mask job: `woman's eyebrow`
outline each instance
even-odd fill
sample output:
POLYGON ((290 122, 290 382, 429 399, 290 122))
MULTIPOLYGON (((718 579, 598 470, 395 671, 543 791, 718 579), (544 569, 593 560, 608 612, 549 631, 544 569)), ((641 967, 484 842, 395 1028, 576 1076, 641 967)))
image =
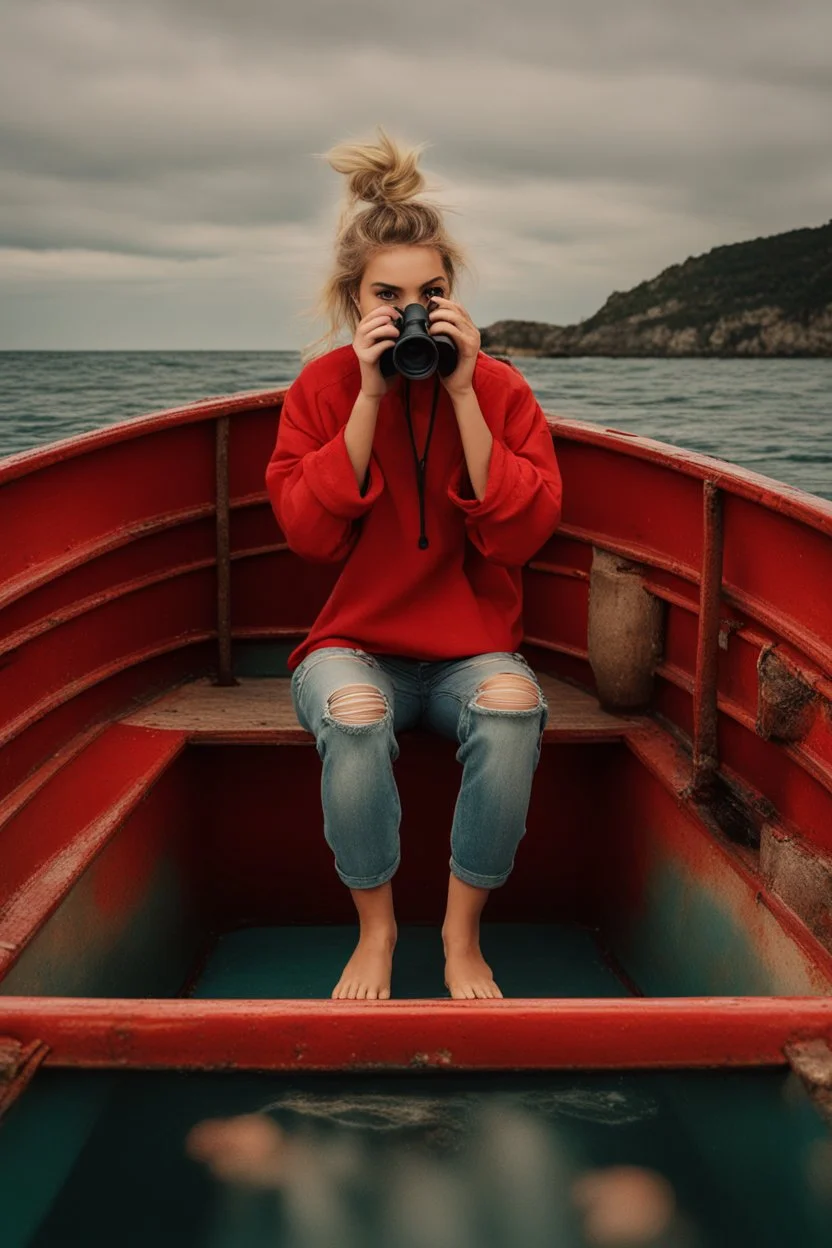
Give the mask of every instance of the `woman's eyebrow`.
MULTIPOLYGON (((401 288, 393 284, 379 281, 371 284, 372 287, 380 286, 395 290, 400 290, 401 288)), ((428 280, 427 282, 423 283, 423 287, 441 281, 445 280, 443 275, 428 280)))

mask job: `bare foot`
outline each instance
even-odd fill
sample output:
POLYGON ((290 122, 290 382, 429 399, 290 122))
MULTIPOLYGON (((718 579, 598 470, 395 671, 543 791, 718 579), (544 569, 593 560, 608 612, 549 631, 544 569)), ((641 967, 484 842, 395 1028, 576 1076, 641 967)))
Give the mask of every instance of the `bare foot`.
POLYGON ((478 944, 454 944, 445 942, 445 983, 454 999, 491 998, 502 998, 503 994, 493 979, 491 969, 484 960, 478 944))
POLYGON ((389 999, 392 968, 392 957, 397 937, 381 934, 377 935, 361 935, 355 950, 331 995, 333 999, 389 999))

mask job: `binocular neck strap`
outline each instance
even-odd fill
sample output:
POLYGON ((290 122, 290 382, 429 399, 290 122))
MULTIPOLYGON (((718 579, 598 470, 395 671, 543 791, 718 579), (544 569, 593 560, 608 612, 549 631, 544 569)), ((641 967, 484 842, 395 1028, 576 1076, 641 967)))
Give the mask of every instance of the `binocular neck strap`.
POLYGON ((429 426, 423 455, 420 459, 416 445, 411 419, 410 408, 410 378, 405 379, 405 412, 413 453, 416 472, 420 511, 420 534, 418 544, 420 549, 425 549, 429 544, 425 531, 425 478, 428 453, 433 430, 439 395, 439 374, 434 373, 434 386, 429 426))

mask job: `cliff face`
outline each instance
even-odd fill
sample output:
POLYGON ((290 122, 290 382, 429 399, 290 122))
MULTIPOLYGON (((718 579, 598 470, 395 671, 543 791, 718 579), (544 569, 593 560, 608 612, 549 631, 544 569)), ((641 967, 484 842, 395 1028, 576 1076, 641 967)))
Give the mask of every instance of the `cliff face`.
POLYGON ((832 356, 832 220, 826 225, 720 247, 671 267, 627 292, 614 292, 595 315, 577 324, 563 327, 539 322, 505 320, 481 329, 482 349, 492 354, 551 356, 594 355, 617 356, 694 356, 797 357, 832 356))

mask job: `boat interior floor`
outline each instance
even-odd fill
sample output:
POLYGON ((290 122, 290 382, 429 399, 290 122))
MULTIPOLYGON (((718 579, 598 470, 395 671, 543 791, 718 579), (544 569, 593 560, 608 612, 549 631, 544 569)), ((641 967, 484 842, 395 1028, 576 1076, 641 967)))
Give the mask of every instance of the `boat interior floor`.
MULTIPOLYGON (((345 925, 248 927, 225 933, 215 941, 185 994, 196 998, 231 999, 311 999, 328 998, 356 944, 358 927, 345 925)), ((633 995, 595 931, 575 924, 537 923, 481 923, 481 949, 504 996, 526 998, 617 997, 633 995)), ((444 959, 440 931, 433 925, 400 924, 393 962, 391 998, 421 999, 451 997, 443 979, 444 959)))

